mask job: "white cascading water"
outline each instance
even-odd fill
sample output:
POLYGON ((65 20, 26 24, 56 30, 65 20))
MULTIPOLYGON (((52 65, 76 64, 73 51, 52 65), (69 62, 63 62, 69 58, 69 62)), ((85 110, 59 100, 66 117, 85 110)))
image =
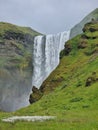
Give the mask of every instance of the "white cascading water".
MULTIPOLYGON (((32 80, 32 85, 37 87, 38 88, 40 87, 42 83, 48 76, 57 66, 59 63, 59 56, 60 52, 64 47, 65 42, 69 39, 69 35, 70 33, 69 31, 67 32, 60 33, 56 35, 39 36, 35 37, 33 47, 33 61, 32 59, 33 67, 33 77, 28 79, 25 81, 25 79, 21 81, 17 78, 17 74, 14 74, 13 78, 10 79, 14 81, 11 83, 10 83, 11 81, 9 80, 4 82, 5 86, 7 82, 7 84, 6 88, 0 86, 0 109, 4 110, 5 111, 14 111, 18 109, 26 106, 29 105, 29 99, 28 99, 31 92, 32 86, 31 87, 31 82, 32 80), (16 83, 15 77, 16 75, 16 79, 18 79, 18 83, 16 83), (13 87, 13 82, 16 85, 14 86, 13 87), (27 83, 26 82, 28 80, 29 80, 27 83), (29 83, 29 87, 28 85, 29 83), (20 89, 21 88, 23 89, 20 89)), ((21 75, 19 78, 21 79, 21 75)))
POLYGON ((39 36, 35 37, 34 41, 33 52, 33 73, 32 82, 32 86, 36 86, 38 88, 40 87, 42 83, 49 75, 57 66, 59 63, 59 56, 60 52, 64 47, 65 42, 69 39, 70 31, 67 31, 53 35, 39 36))

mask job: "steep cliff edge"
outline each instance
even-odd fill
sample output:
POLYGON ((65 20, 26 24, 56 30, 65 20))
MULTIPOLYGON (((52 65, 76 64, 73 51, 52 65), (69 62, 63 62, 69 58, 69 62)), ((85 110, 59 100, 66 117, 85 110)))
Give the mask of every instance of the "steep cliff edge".
POLYGON ((93 11, 88 15, 79 23, 72 28, 70 32, 70 39, 76 36, 77 35, 82 33, 82 29, 86 23, 91 21, 91 19, 93 19, 98 20, 98 8, 93 11))
POLYGON ((0 22, 0 109, 8 111, 14 110, 26 105, 28 104, 27 94, 29 94, 30 89, 32 85, 32 54, 33 42, 34 36, 36 36, 40 34, 30 28, 26 27, 21 27, 14 25, 8 23, 0 22))

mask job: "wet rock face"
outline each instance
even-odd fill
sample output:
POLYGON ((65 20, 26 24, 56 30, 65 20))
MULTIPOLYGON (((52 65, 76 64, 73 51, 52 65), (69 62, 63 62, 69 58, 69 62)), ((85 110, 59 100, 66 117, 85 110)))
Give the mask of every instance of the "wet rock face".
POLYGON ((18 31, 20 32, 16 32, 12 30, 11 31, 9 30, 7 31, 3 34, 2 38, 8 40, 14 40, 21 41, 22 44, 26 42, 28 42, 29 45, 31 42, 31 45, 34 39, 31 35, 27 34, 23 34, 23 32, 18 31))
POLYGON ((34 86, 33 86, 32 90, 32 94, 30 94, 29 100, 30 104, 31 104, 39 100, 43 95, 41 91, 39 90, 41 89, 39 89, 34 86))
POLYGON ((15 32, 11 30, 12 31, 6 31, 4 35, 3 36, 4 39, 9 39, 7 40, 15 39, 24 40, 25 37, 23 33, 17 32, 15 32))

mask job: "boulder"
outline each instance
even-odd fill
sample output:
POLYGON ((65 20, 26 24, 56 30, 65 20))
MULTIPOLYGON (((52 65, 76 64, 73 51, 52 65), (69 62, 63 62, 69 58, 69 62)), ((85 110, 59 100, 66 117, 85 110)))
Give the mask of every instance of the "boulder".
POLYGON ((88 41, 82 40, 78 45, 78 49, 82 49, 86 48, 88 43, 86 42, 88 41))
POLYGON ((87 78, 85 86, 87 87, 92 85, 91 84, 97 81, 98 81, 98 79, 96 75, 96 72, 92 72, 92 75, 87 78))
POLYGON ((31 104, 39 100, 43 95, 41 91, 37 88, 34 86, 33 85, 32 92, 30 95, 29 100, 30 104, 31 104))
POLYGON ((65 50, 65 55, 67 55, 71 52, 72 48, 70 44, 66 43, 65 45, 64 52, 65 50))

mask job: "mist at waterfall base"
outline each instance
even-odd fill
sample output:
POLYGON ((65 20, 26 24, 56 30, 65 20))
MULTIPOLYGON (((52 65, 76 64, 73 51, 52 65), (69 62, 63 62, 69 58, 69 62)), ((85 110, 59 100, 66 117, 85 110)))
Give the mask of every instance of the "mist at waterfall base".
MULTIPOLYGON (((69 39, 70 31, 66 31, 64 32, 52 35, 48 35, 38 36, 34 38, 34 42, 32 44, 33 48, 32 57, 32 61, 33 75, 31 72, 31 77, 30 77, 25 80, 24 78, 22 82, 23 83, 18 83, 20 77, 18 77, 18 81, 16 80, 17 78, 17 73, 13 72, 13 76, 12 79, 9 80, 3 83, 6 84, 3 86, 7 86, 5 85, 8 84, 8 86, 0 89, 0 109, 6 111, 13 111, 17 110, 21 108, 29 105, 29 96, 31 92, 32 88, 32 86, 37 86, 35 87, 39 88, 43 82, 49 75, 57 66, 59 63, 59 56, 60 52, 64 47, 65 42, 69 39), (14 83, 14 84, 10 82, 13 81, 14 83)), ((28 77, 28 75, 26 76, 28 77)))

